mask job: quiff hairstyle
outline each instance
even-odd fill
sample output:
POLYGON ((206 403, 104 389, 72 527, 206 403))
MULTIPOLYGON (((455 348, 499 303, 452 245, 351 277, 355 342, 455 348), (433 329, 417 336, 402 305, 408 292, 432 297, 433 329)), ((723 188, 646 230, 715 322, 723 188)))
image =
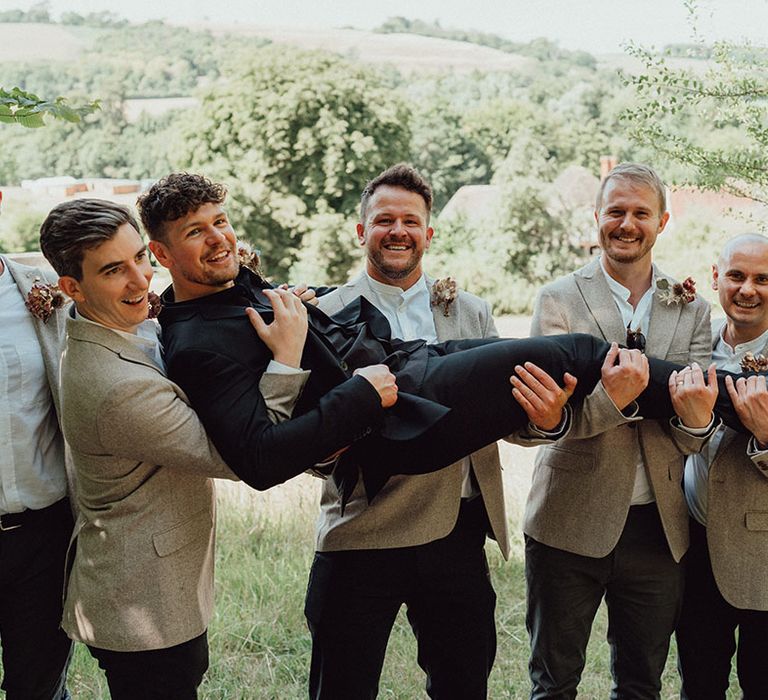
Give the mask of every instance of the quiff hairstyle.
POLYGON ((596 211, 600 211, 602 204, 603 194, 608 183, 614 179, 622 179, 651 188, 657 195, 659 202, 659 215, 663 215, 666 211, 666 186, 656 171, 648 165, 636 163, 622 163, 613 168, 601 183, 596 198, 596 211))
POLYGON ((82 277, 82 264, 86 250, 96 248, 115 236, 119 227, 128 223, 139 232, 138 223, 133 213, 126 207, 107 200, 86 198, 64 202, 53 208, 44 221, 40 230, 40 246, 43 254, 59 276, 68 276, 80 281, 82 277))
POLYGON ((222 184, 216 183, 199 174, 181 172, 168 175, 151 186, 148 191, 139 197, 137 203, 144 228, 151 240, 164 241, 166 235, 165 224, 179 219, 198 209, 200 206, 211 203, 220 204, 224 202, 228 191, 222 184))
POLYGON ((367 212, 368 204, 376 189, 382 186, 400 187, 408 191, 416 193, 422 197, 426 206, 428 222, 432 209, 433 197, 432 188, 426 180, 417 170, 407 163, 399 163, 390 167, 368 182, 362 192, 360 210, 360 220, 364 225, 367 212))

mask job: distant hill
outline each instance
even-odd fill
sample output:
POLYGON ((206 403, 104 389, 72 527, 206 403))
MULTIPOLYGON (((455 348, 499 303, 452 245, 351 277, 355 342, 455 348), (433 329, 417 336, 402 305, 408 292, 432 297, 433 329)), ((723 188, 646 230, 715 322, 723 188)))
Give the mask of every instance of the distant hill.
POLYGON ((466 42, 399 33, 384 34, 355 29, 322 29, 250 26, 246 25, 208 26, 198 25, 186 25, 197 29, 208 29, 215 33, 255 36, 266 38, 276 43, 288 44, 304 49, 317 49, 330 51, 367 63, 390 64, 403 72, 424 71, 432 72, 447 71, 466 73, 476 70, 487 71, 501 71, 518 70, 533 62, 529 58, 466 42))
POLYGON ((0 62, 13 61, 71 61, 76 59, 98 35, 99 30, 54 24, 20 23, 0 23, 0 62))
MULTIPOLYGON (((184 25, 191 29, 201 31, 207 30, 216 35, 232 35, 246 37, 260 37, 306 49, 317 49, 331 51, 365 63, 389 64, 406 73, 414 71, 467 73, 475 70, 488 71, 518 70, 532 62, 529 58, 470 43, 408 34, 383 34, 353 29, 304 29, 239 25, 197 24, 184 25)), ((0 61, 73 61, 106 30, 51 24, 17 23, 0 23, 0 61)))

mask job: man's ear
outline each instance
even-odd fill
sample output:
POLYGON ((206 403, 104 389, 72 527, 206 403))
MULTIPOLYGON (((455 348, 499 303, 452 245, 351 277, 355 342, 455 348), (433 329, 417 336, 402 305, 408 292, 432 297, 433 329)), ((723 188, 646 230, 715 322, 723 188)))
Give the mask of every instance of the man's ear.
POLYGON ((713 290, 718 291, 718 270, 717 265, 713 264, 712 267, 712 280, 711 285, 713 290))
POLYGON ((664 230, 669 220, 670 215, 669 211, 665 211, 663 215, 660 218, 660 222, 659 229, 658 233, 661 234, 664 230))
POLYGON ((149 240, 148 246, 154 256, 161 265, 166 268, 170 268, 172 265, 172 260, 167 247, 161 241, 155 240, 149 240))
POLYGON ((434 235, 434 230, 431 226, 426 229, 426 238, 425 249, 429 249, 433 235, 434 235))
POLYGON ((78 280, 70 276, 61 276, 58 281, 58 285, 61 290, 76 303, 84 301, 84 297, 78 280))
POLYGON ((366 241, 365 236, 365 229, 363 223, 358 223, 356 226, 356 230, 359 243, 362 246, 364 246, 366 241))

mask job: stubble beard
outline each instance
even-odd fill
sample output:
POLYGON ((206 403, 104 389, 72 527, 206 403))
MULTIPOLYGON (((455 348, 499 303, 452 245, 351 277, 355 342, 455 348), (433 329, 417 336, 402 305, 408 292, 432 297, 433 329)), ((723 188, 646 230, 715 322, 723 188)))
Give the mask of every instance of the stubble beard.
POLYGON ((410 275, 418 268, 422 256, 413 248, 410 256, 402 265, 395 266, 385 261, 384 256, 380 250, 370 251, 368 259, 373 266, 383 277, 393 280, 399 280, 407 278, 410 275))

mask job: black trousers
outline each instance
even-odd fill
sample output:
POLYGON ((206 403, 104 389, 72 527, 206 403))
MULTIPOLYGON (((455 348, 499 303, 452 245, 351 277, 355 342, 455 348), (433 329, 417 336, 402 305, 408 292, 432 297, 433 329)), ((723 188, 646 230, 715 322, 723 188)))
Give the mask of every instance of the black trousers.
POLYGON ((4 675, 2 684, 7 700, 59 700, 68 697, 65 685, 67 668, 73 645, 60 627, 66 554, 73 527, 73 521, 68 499, 64 499, 49 507, 29 514, 18 528, 0 532, 0 637, 4 675))
MULTIPOLYGON (((392 464, 396 464, 398 473, 420 473, 444 467, 526 425, 528 420, 524 410, 512 397, 509 380, 515 366, 531 360, 559 381, 567 371, 579 378, 571 403, 577 404, 590 393, 600 378, 602 364, 610 344, 585 333, 511 340, 507 339, 457 340, 430 346, 430 355, 419 394, 450 408, 450 412, 418 436, 405 440, 394 440, 375 434, 357 442, 343 455, 335 477, 342 493, 351 493, 361 464, 368 494, 371 498, 391 475, 392 464)), ((668 376, 681 365, 649 357, 650 384, 637 400, 643 418, 668 419, 674 415, 668 388, 668 376)), ((741 432, 746 431, 737 418, 724 385, 725 372, 718 371, 720 390, 716 410, 726 424, 741 432)))
POLYGON ((417 639, 419 664, 427 674, 426 689, 430 697, 439 700, 484 700, 487 696, 487 680, 495 657, 496 641, 494 614, 496 597, 492 587, 484 551, 484 544, 489 525, 483 501, 478 497, 470 501, 463 501, 456 526, 447 537, 419 546, 377 550, 358 550, 316 553, 309 579, 305 611, 313 642, 309 689, 310 698, 317 700, 368 700, 376 697, 387 644, 393 623, 402 604, 406 604, 408 618, 417 639))
POLYGON ((745 700, 765 700, 768 695, 768 612, 734 608, 722 597, 714 578, 707 543, 706 529, 692 518, 690 524, 691 544, 685 559, 686 584, 682 612, 676 632, 678 647, 678 665, 682 680, 681 698, 685 700, 725 700, 728 687, 732 656, 736 653, 738 680, 745 700), (738 645, 735 637, 738 628, 738 645))
POLYGON ((132 652, 118 652, 89 646, 89 651, 105 672, 112 700, 196 700, 198 688, 208 667, 208 651, 207 632, 195 638, 170 648, 132 652))
POLYGON ((526 537, 527 626, 531 640, 531 656, 529 667, 532 684, 531 698, 574 699, 586 659, 586 649, 595 615, 604 595, 608 610, 608 640, 611 650, 612 698, 627 700, 655 700, 660 697, 661 677, 667 657, 670 638, 678 618, 683 590, 683 567, 675 562, 669 551, 656 505, 632 506, 619 542, 610 554, 601 558, 586 557, 548 546, 526 537))

